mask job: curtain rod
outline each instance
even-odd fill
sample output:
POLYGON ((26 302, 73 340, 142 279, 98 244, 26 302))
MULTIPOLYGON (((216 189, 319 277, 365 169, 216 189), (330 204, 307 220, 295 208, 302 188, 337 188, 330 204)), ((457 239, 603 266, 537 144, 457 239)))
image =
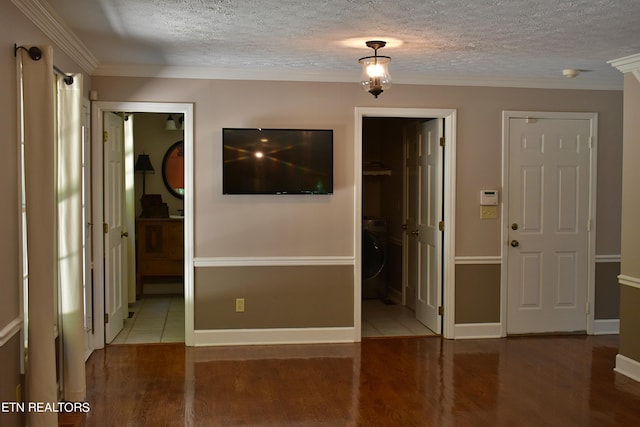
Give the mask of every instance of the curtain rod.
MULTIPOLYGON (((23 46, 19 46, 16 44, 14 44, 14 56, 17 56, 17 50, 21 49, 25 50, 29 55, 32 60, 37 61, 41 59, 42 55, 41 51, 38 47, 34 46, 27 49, 23 46)), ((59 68, 54 64, 53 67, 54 72, 63 77, 63 81, 68 85, 73 84, 74 80, 72 76, 66 73, 59 68)))

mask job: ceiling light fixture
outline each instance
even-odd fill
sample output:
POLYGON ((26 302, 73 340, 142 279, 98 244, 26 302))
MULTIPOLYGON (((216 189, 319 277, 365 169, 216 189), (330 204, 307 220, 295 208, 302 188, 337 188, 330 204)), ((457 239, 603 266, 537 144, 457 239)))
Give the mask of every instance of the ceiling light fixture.
POLYGON ((569 78, 573 78, 577 77, 580 73, 580 70, 576 69, 564 69, 562 72, 563 76, 569 78))
POLYGON ((389 56, 379 56, 376 51, 386 45, 386 41, 367 41, 366 46, 374 50, 374 55, 365 57, 359 59, 359 63, 363 65, 362 74, 360 82, 362 88, 370 93, 376 98, 386 89, 391 86, 391 80, 388 69, 388 65, 391 60, 389 56))

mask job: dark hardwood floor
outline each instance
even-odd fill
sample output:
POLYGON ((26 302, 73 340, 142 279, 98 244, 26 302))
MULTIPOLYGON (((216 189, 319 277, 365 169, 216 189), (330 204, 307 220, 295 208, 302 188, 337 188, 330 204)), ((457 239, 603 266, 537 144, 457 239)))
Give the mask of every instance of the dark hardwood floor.
POLYGON ((186 348, 183 344, 115 345, 93 353, 87 364, 88 401, 92 407, 85 420, 87 426, 460 426, 640 426, 640 384, 613 371, 617 349, 617 336, 549 336, 483 340, 444 340, 438 337, 386 338, 365 339, 361 344, 311 345, 186 348))

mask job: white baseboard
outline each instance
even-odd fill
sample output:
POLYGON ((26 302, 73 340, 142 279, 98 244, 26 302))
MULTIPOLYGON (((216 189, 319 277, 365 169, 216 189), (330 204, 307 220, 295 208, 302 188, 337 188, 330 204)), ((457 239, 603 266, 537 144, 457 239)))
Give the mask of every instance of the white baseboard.
POLYGON ((620 324, 620 319, 595 319, 594 322, 594 328, 593 335, 619 334, 620 324))
POLYGON ((286 328, 264 329, 236 329, 214 330, 194 330, 194 346, 252 345, 277 344, 301 344, 324 343, 351 343, 359 341, 360 331, 356 331, 355 327, 330 327, 326 328, 286 328))
POLYGON ((627 357, 617 353, 616 358, 616 365, 614 371, 621 374, 626 376, 636 381, 640 381, 640 362, 627 357))
POLYGON ((501 323, 471 323, 467 324, 456 324, 454 327, 454 339, 469 339, 492 338, 498 338, 502 337, 502 327, 501 323))

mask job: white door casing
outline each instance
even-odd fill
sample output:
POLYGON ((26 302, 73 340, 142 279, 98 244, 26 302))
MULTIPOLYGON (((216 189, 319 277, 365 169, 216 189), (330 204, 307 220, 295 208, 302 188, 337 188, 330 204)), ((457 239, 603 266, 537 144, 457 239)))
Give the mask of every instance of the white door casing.
POLYGON ((105 240, 105 312, 108 317, 105 323, 105 343, 110 343, 123 328, 124 314, 126 305, 124 296, 125 278, 128 277, 126 257, 127 247, 124 240, 128 234, 125 225, 124 172, 124 130, 122 117, 112 113, 104 113, 104 190, 105 202, 104 206, 105 240))
MULTIPOLYGON (((456 142, 457 114, 456 109, 397 108, 356 107, 355 114, 354 170, 356 177, 360 177, 362 173, 362 125, 363 117, 377 117, 426 118, 435 118, 444 119, 444 136, 446 140, 446 149, 443 155, 443 192, 445 196, 443 200, 443 216, 445 223, 445 229, 442 246, 442 297, 444 309, 444 314, 442 318, 442 334, 444 338, 455 338, 455 221, 456 181, 456 142)), ((354 208, 354 250, 355 254, 354 283, 354 310, 355 340, 360 341, 361 313, 361 249, 362 205, 362 181, 356 178, 354 208)))
POLYGON ((92 213, 91 200, 92 196, 91 189, 91 144, 90 121, 90 108, 89 99, 84 99, 82 106, 82 199, 82 214, 83 230, 82 234, 83 256, 83 286, 84 308, 85 353, 85 361, 90 356, 94 348, 93 339, 94 341, 93 327, 94 317, 92 299, 93 301, 93 290, 92 286, 93 282, 92 235, 92 213))
POLYGON ((595 255, 595 133, 597 116, 590 113, 531 113, 505 112, 503 143, 505 148, 503 245, 503 334, 581 331, 592 331, 595 255))
POLYGON ((418 186, 419 202, 417 230, 418 248, 418 286, 416 296, 416 318, 435 333, 441 333, 441 316, 438 311, 441 301, 442 231, 438 228, 442 218, 441 190, 442 186, 442 148, 440 144, 442 133, 441 119, 433 119, 420 124, 418 150, 418 186))
MULTIPOLYGON (((185 319, 185 345, 194 346, 194 269, 193 259, 194 199, 193 201, 194 163, 193 149, 194 143, 194 106, 190 103, 123 102, 101 101, 94 101, 91 106, 92 110, 91 118, 92 146, 92 185, 93 197, 92 202, 93 228, 94 286, 93 305, 96 310, 101 310, 105 305, 105 276, 104 253, 106 246, 106 236, 103 232, 102 225, 104 221, 104 206, 106 195, 103 196, 104 166, 102 145, 104 128, 103 117, 104 113, 114 112, 125 113, 153 113, 184 114, 184 122, 185 189, 184 202, 184 258, 185 266, 184 275, 185 319)), ((105 347, 105 323, 95 315, 93 324, 94 332, 94 349, 105 347)))

